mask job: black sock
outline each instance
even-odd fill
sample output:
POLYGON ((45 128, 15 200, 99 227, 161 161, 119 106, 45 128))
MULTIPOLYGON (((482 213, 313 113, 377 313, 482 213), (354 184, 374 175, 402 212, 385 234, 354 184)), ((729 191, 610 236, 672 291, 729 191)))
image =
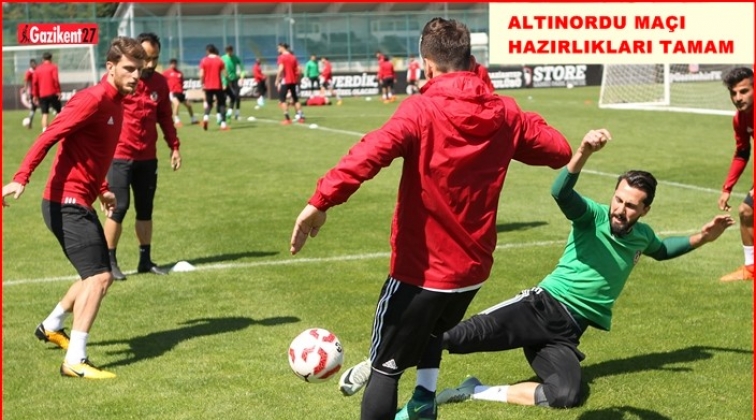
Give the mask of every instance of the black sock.
POLYGON ((150 251, 151 249, 151 245, 140 245, 140 254, 139 265, 142 266, 147 266, 152 264, 151 261, 150 251))
POLYGON ((377 420, 393 418, 396 412, 398 384, 401 375, 386 375, 373 371, 365 388, 361 408, 361 419, 366 420, 377 420))
POLYGON ((108 249, 108 252, 111 264, 117 265, 116 250, 117 249, 108 249))

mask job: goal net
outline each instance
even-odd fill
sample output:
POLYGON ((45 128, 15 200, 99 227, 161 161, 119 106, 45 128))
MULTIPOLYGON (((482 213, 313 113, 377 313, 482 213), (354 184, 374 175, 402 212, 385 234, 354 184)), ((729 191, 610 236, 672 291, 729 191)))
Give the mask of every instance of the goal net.
POLYGON ((99 74, 96 67, 95 50, 95 45, 52 45, 43 45, 3 46, 3 90, 15 92, 12 100, 8 95, 4 95, 3 104, 4 109, 22 109, 30 106, 25 94, 24 83, 24 76, 30 65, 30 60, 35 59, 38 65, 42 63, 42 55, 46 52, 52 53, 52 60, 58 67, 62 101, 68 100, 76 91, 95 84, 99 81, 99 74))
MULTIPOLYGON (((604 65, 599 102, 599 108, 668 111, 724 115, 732 115, 735 111, 726 88, 722 82, 722 76, 730 69, 741 65, 729 64, 723 65, 669 64, 620 65, 604 65)), ((749 68, 753 65, 742 65, 749 68)))

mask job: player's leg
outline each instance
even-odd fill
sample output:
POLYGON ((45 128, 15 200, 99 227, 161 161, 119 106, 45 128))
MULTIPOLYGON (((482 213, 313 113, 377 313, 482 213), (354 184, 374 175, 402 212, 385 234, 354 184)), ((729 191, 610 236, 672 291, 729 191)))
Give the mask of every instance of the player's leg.
POLYGON ((752 187, 738 208, 739 216, 740 232, 744 255, 744 265, 733 272, 721 277, 720 280, 726 282, 730 281, 753 280, 754 276, 754 252, 753 229, 753 189, 752 187))
POLYGON ((217 90, 215 94, 217 101, 217 113, 221 116, 220 127, 221 130, 228 130, 229 128, 227 124, 226 111, 226 96, 224 90, 217 90))
POLYGON ((296 115, 295 120, 301 123, 305 123, 305 118, 299 98, 297 90, 298 84, 292 84, 288 85, 291 93, 291 98, 293 102, 296 111, 296 115))
POLYGON ((119 281, 126 280, 126 277, 120 269, 117 258, 117 248, 122 232, 122 224, 126 214, 130 206, 130 187, 132 180, 132 168, 133 164, 130 160, 114 159, 108 172, 108 183, 111 191, 116 196, 116 207, 110 216, 105 219, 104 228, 105 236, 110 263, 110 269, 114 279, 119 281))
POLYGON ((158 173, 158 163, 157 159, 142 161, 135 161, 132 176, 132 187, 134 194, 134 208, 136 216, 135 226, 135 230, 139 245, 139 259, 137 271, 140 273, 150 273, 160 275, 164 275, 168 273, 160 268, 151 260, 151 244, 153 229, 152 217, 154 206, 154 199, 157 187, 158 173))
POLYGON ((103 229, 95 212, 78 205, 63 205, 43 200, 42 209, 46 225, 55 235, 69 260, 74 266, 82 279, 70 287, 66 294, 46 322, 59 310, 67 314, 73 311, 73 324, 65 358, 60 368, 61 375, 89 379, 101 379, 114 378, 115 374, 98 369, 89 360, 87 354, 87 343, 90 330, 96 318, 101 302, 113 280, 109 270, 109 261, 103 229))
POLYGON ((282 111, 284 115, 284 119, 281 124, 291 124, 291 119, 289 113, 289 108, 287 100, 287 94, 289 91, 289 86, 291 85, 285 84, 279 84, 279 107, 282 111))
POLYGON ((184 105, 190 117, 191 124, 196 124, 199 122, 198 121, 194 114, 193 108, 190 101, 187 99, 185 93, 179 93, 181 94, 177 94, 177 99, 178 97, 180 103, 184 105))
POLYGON ((177 97, 175 93, 171 92, 169 96, 171 102, 174 125, 177 127, 181 127, 181 121, 179 115, 179 110, 180 102, 177 97))
POLYGON ((204 112, 202 124, 203 129, 206 130, 208 129, 209 117, 211 111, 213 107, 213 101, 214 96, 212 90, 205 90, 204 112))
POLYGON ((241 89, 239 84, 239 80, 234 80, 231 84, 234 96, 232 100, 234 112, 234 117, 237 121, 240 119, 241 89))
POLYGON ((41 123, 42 133, 46 130, 48 124, 48 120, 50 105, 49 97, 43 97, 38 99, 40 107, 41 115, 41 123))

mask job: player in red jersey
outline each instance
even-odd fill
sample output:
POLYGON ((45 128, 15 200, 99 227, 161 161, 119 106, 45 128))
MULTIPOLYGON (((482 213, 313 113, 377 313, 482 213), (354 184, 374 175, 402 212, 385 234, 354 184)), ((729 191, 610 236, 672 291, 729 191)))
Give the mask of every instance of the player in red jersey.
POLYGON ((136 216, 135 231, 139 244, 139 259, 137 273, 168 274, 154 263, 151 258, 151 247, 153 227, 152 218, 158 175, 157 143, 158 139, 157 124, 161 128, 166 142, 171 152, 171 166, 175 172, 181 167, 180 144, 172 118, 172 112, 168 82, 162 74, 155 71, 159 58, 161 47, 159 37, 153 33, 142 33, 137 38, 146 53, 144 68, 135 92, 124 99, 124 121, 118 144, 108 175, 108 181, 117 201, 117 206, 105 221, 104 230, 107 242, 112 274, 115 280, 126 280, 125 276, 118 265, 116 252, 122 231, 122 223, 130 206, 130 196, 132 192, 136 216))
POLYGON ((205 106, 202 124, 204 130, 208 129, 209 115, 213 107, 213 103, 216 102, 216 109, 220 119, 220 129, 225 131, 229 129, 226 123, 226 99, 225 92, 226 86, 223 85, 223 80, 227 74, 223 60, 220 58, 218 49, 215 45, 209 44, 206 48, 206 56, 200 61, 199 68, 199 77, 202 83, 205 94, 205 106))
POLYGON ((293 103, 296 111, 295 119, 303 124, 305 119, 297 92, 297 87, 299 83, 299 75, 300 73, 299 64, 296 57, 290 50, 288 44, 281 42, 278 46, 278 69, 275 81, 275 85, 279 90, 279 105, 284 113, 284 119, 281 124, 287 125, 292 123, 289 113, 289 105, 287 101, 287 94, 290 94, 293 103))
MULTIPOLYGON (((569 162, 572 152, 567 139, 535 113, 523 112, 513 99, 492 94, 478 77, 470 73, 470 33, 466 26, 456 21, 434 18, 423 28, 420 48, 428 81, 421 89, 422 94, 408 97, 382 127, 365 135, 334 167, 318 180, 316 190, 296 220, 290 241, 292 254, 299 253, 309 236, 316 236, 325 223, 327 210, 348 200, 362 184, 400 157, 404 163, 391 234, 391 256, 389 274, 381 291, 373 325, 373 337, 367 369, 371 370, 362 401, 361 416, 362 420, 395 418, 398 382, 406 369, 417 365, 417 388, 407 407, 417 410, 415 417, 436 419, 435 393, 442 351, 442 334, 460 321, 476 293, 490 275, 497 238, 496 223, 501 191, 511 161, 561 168, 569 162)), ((353 375, 357 367, 347 369, 339 383, 344 395, 354 394, 355 380, 368 375, 353 375)))
POLYGON ((198 122, 194 114, 192 105, 186 98, 184 87, 184 79, 183 74, 177 67, 178 63, 177 59, 173 58, 169 60, 169 68, 164 71, 163 74, 168 82, 170 93, 170 98, 173 105, 173 111, 174 125, 181 128, 182 124, 179 115, 179 108, 182 103, 186 108, 190 117, 191 124, 197 124, 198 122))
POLYGON ((416 59, 414 55, 409 55, 409 61, 407 71, 408 94, 415 94, 419 93, 418 81, 420 80, 421 72, 421 68, 420 64, 416 59))
POLYGON ((146 54, 138 41, 131 38, 119 37, 112 42, 106 56, 107 75, 100 83, 76 93, 46 131, 41 134, 28 152, 12 181, 3 187, 3 206, 9 206, 5 198, 11 195, 17 200, 23 193, 33 172, 56 143, 60 142, 43 195, 42 208, 43 217, 47 226, 57 238, 66 256, 78 272, 81 280, 74 283, 49 315, 35 330, 35 337, 67 350, 60 371, 61 375, 89 379, 101 379, 114 378, 115 374, 97 368, 89 361, 86 348, 90 330, 96 318, 101 302, 113 280, 111 273, 104 233, 93 204, 99 195, 103 211, 110 213, 116 205, 115 195, 109 191, 106 176, 122 127, 124 97, 135 91, 146 54), (70 337, 65 333, 63 322, 73 311, 73 322, 70 337))
MULTIPOLYGON (((753 70, 745 67, 730 69, 723 77, 723 81, 730 94, 730 98, 737 111, 733 119, 733 127, 736 144, 736 149, 718 203, 720 210, 730 211, 729 199, 733 188, 746 168, 751 152, 753 133, 754 110, 753 103, 753 70)), ((719 280, 724 281, 753 280, 754 257, 753 224, 753 184, 739 208, 739 215, 741 239, 744 252, 744 264, 735 271, 724 276, 719 280)))
POLYGON ((473 65, 472 63, 471 71, 477 74, 484 82, 489 88, 490 92, 494 92, 495 89, 487 71, 486 67, 479 63, 477 61, 473 55, 472 58, 473 65))
POLYGON ((333 80, 332 65, 329 60, 325 57, 321 57, 321 61, 322 71, 320 75, 321 79, 321 96, 325 96, 327 90, 331 97, 335 97, 337 101, 337 105, 341 105, 342 103, 340 96, 333 86, 333 80))
POLYGON ((33 118, 36 112, 37 108, 37 102, 34 98, 33 91, 33 78, 34 72, 37 66, 37 63, 35 59, 31 59, 29 68, 26 72, 24 78, 24 94, 29 102, 30 106, 30 112, 27 118, 24 122, 24 125, 29 129, 31 129, 33 124, 33 118))
POLYGON ((383 59, 379 63, 379 67, 377 77, 381 86, 383 102, 385 103, 394 102, 395 98, 393 92, 395 77, 394 65, 390 60, 388 56, 383 56, 383 59))
POLYGON ((35 69, 32 82, 33 85, 32 92, 39 105, 41 112, 41 119, 42 131, 44 132, 48 125, 48 118, 50 107, 57 113, 61 112, 61 89, 59 81, 58 70, 57 65, 52 62, 52 54, 46 51, 43 55, 43 62, 35 69))
POLYGON ((265 96, 267 93, 266 75, 262 72, 261 59, 257 58, 252 68, 252 73, 256 84, 257 92, 258 96, 257 103, 260 107, 264 106, 265 100, 265 96))

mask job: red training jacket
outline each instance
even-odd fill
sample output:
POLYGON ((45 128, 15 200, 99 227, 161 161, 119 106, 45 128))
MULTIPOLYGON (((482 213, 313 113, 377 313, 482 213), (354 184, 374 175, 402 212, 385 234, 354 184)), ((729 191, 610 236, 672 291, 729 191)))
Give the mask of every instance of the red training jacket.
POLYGON ((199 64, 199 68, 203 71, 202 81, 204 90, 223 90, 222 78, 221 74, 225 67, 223 60, 218 56, 213 54, 202 58, 199 64))
POLYGON ((34 96, 38 98, 46 97, 61 94, 61 89, 58 74, 58 67, 50 61, 44 61, 35 69, 32 81, 33 86, 32 91, 34 96))
POLYGON ((183 88, 184 81, 183 74, 179 69, 169 68, 162 73, 166 79, 169 89, 169 93, 184 93, 184 86, 183 88))
POLYGON ((253 76, 254 80, 258 82, 265 80, 266 78, 264 74, 261 69, 261 65, 259 63, 255 63, 252 68, 253 76))
POLYGON ((13 180, 24 185, 28 184, 31 175, 55 143, 60 142, 43 197, 52 202, 68 204, 76 204, 90 208, 99 194, 108 190, 106 178, 121 130, 123 119, 122 95, 105 80, 96 85, 77 92, 67 103, 58 116, 38 138, 25 157, 13 180))
POLYGON ((172 106, 169 96, 169 89, 165 76, 155 71, 149 79, 140 79, 135 92, 125 97, 123 101, 124 107, 124 123, 114 157, 116 159, 126 159, 140 161, 157 159, 157 141, 158 137, 157 124, 161 127, 166 142, 171 150, 178 150, 180 145, 172 117, 172 106))
POLYGON ((753 112, 744 112, 738 111, 733 118, 733 127, 736 144, 736 149, 723 187, 723 191, 731 192, 735 185, 746 168, 751 152, 751 140, 753 136, 753 121, 754 117, 753 112))
POLYGON ((384 59, 384 60, 380 61, 379 66, 378 74, 377 74, 379 81, 387 78, 395 78, 394 67, 392 62, 384 59))
POLYGON ((489 276, 497 240, 496 225, 500 194, 511 159, 530 165, 546 165, 557 169, 567 164, 573 153, 565 137, 535 113, 522 111, 512 98, 492 94, 473 72, 455 72, 434 77, 421 88, 421 95, 413 95, 402 101, 394 114, 384 126, 367 134, 329 171, 318 181, 316 190, 308 202, 321 210, 343 203, 364 183, 398 158, 403 158, 403 169, 392 226, 390 275, 400 281, 433 290, 457 290, 478 288, 489 276))

